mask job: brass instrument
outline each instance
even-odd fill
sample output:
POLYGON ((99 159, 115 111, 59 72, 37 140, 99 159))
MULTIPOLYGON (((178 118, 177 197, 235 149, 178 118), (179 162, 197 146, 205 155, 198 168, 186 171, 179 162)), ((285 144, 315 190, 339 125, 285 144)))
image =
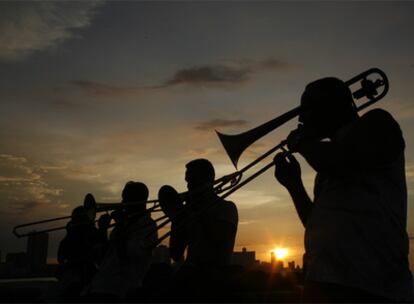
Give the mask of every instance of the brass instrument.
MULTIPOLYGON (((91 194, 86 194, 83 205, 87 212, 92 212, 96 213, 103 212, 107 212, 115 210, 119 208, 126 208, 129 206, 135 206, 138 204, 153 204, 153 206, 147 209, 146 212, 158 212, 163 211, 159 205, 159 200, 157 199, 140 202, 108 203, 97 203, 94 198, 91 194)), ((66 229, 66 225, 56 226, 58 227, 47 228, 39 230, 33 230, 29 232, 19 232, 20 229, 56 221, 68 220, 73 216, 69 215, 65 216, 42 220, 27 223, 18 225, 13 228, 12 232, 15 236, 19 238, 26 237, 37 234, 45 233, 62 230, 66 229)), ((223 189, 223 186, 231 179, 233 179, 232 175, 228 176, 225 176, 221 178, 214 181, 214 185, 217 185, 217 189, 223 189)), ((168 217, 164 215, 154 220, 158 222, 167 218, 168 217)), ((184 199, 188 196, 188 192, 184 192, 179 195, 184 199)), ((98 222, 98 220, 94 220, 94 224, 98 222)), ((111 224, 110 227, 114 227, 114 224, 111 224)))
MULTIPOLYGON (((86 212, 98 213, 103 212, 107 212, 115 210, 119 208, 125 208, 138 204, 153 204, 155 205, 147 209, 147 212, 157 212, 161 211, 159 205, 157 204, 158 200, 150 200, 143 202, 112 203, 97 203, 92 195, 88 193, 85 197, 83 204, 85 208, 86 212)), ((58 227, 47 228, 39 230, 35 230, 28 232, 19 232, 20 229, 56 221, 68 220, 73 216, 69 215, 65 216, 42 220, 27 223, 18 225, 14 227, 12 232, 15 236, 19 238, 37 234, 45 233, 62 230, 66 229, 66 225, 56 226, 58 227)), ((98 220, 94 220, 94 224, 98 222, 98 220)), ((109 226, 112 227, 113 225, 109 226)))
MULTIPOLYGON (((229 157, 236 168, 239 159, 244 150, 259 139, 300 114, 301 110, 300 106, 295 108, 273 119, 257 127, 242 133, 234 135, 227 135, 216 131, 217 134, 229 157)), ((344 82, 350 87, 360 81, 361 87, 353 92, 352 95, 354 99, 359 99, 366 97, 368 100, 364 103, 356 107, 357 111, 362 110, 381 99, 386 95, 389 89, 389 85, 387 77, 384 72, 377 68, 372 68, 344 82), (377 74, 382 77, 373 81, 367 77, 374 74, 377 74), (377 90, 381 87, 383 87, 379 94, 377 90)))
MULTIPOLYGON (((256 141, 300 114, 301 110, 299 106, 259 126, 245 132, 235 135, 228 135, 216 132, 230 159, 236 168, 239 159, 244 150, 256 141)), ((373 104, 383 98, 387 93, 389 89, 389 83, 386 74, 381 70, 377 68, 373 68, 361 73, 345 82, 348 87, 350 87, 354 101, 365 97, 366 101, 359 105, 355 105, 356 110, 359 111, 373 104), (352 90, 351 86, 356 85, 359 81, 360 87, 352 90), (376 75, 380 77, 374 80, 369 79, 376 75)), ((219 187, 215 187, 215 194, 221 194, 221 200, 227 197, 274 166, 273 160, 243 180, 243 174, 250 169, 269 156, 273 154, 278 150, 286 151, 285 147, 287 142, 284 140, 239 170, 222 178, 222 182, 219 187), (229 186, 224 186, 229 182, 229 186)), ((159 238, 158 242, 154 246, 160 243, 171 234, 171 230, 159 238)), ((169 219, 159 225, 158 229, 168 224, 172 220, 169 219)), ((196 221, 194 217, 191 221, 196 221)))

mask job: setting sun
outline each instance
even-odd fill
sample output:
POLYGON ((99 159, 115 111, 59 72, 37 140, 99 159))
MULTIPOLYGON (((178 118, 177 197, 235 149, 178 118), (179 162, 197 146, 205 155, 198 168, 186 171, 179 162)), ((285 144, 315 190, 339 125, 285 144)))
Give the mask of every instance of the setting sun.
POLYGON ((286 258, 288 254, 288 249, 286 248, 275 248, 270 251, 274 253, 277 260, 280 260, 286 258))

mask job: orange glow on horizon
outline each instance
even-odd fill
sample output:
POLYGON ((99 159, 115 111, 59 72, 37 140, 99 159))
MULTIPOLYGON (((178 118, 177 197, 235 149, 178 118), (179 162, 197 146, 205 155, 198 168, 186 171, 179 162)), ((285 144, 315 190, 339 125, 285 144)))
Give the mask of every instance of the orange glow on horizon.
POLYGON ((269 251, 274 253, 277 260, 281 260, 285 259, 288 255, 288 251, 289 252, 287 248, 275 248, 269 251))

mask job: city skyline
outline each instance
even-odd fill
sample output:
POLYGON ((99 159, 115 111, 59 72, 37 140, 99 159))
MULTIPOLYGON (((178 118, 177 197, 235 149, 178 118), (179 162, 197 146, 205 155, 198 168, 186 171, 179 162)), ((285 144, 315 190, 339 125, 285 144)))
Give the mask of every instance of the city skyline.
MULTIPOLYGON (((233 134, 245 131, 296 107, 306 84, 321 77, 334 76, 346 80, 372 67, 378 67, 386 72, 390 81, 390 91, 386 97, 370 109, 380 107, 390 112, 400 124, 406 141, 406 169, 408 192, 408 233, 414 237, 414 141, 414 97, 411 82, 414 65, 412 55, 414 51, 412 10, 414 2, 256 2, 243 1, 151 2, 145 1, 23 2, 1 1, 0 6, 0 97, 2 104, 0 115, 0 240, 2 253, 21 251, 25 246, 26 239, 16 239, 11 232, 15 225, 40 219, 69 215, 74 207, 81 204, 86 193, 93 193, 99 202, 120 202, 122 186, 129 180, 144 181, 150 189, 150 198, 156 198, 159 187, 168 183, 181 192, 186 190, 184 178, 185 164, 192 159, 202 157, 212 160, 218 177, 236 171, 213 131, 233 134)), ((240 218, 235 249, 255 248, 258 259, 263 260, 275 246, 288 248, 296 264, 302 264, 304 230, 288 194, 275 180, 272 170, 229 197, 238 206, 240 218)), ((298 120, 293 120, 251 147, 241 158, 239 168, 279 142, 296 126, 298 120)), ((306 189, 311 194, 315 172, 299 157, 306 189)), ((50 234, 49 258, 55 258, 58 243, 64 232, 50 234)), ((410 262, 413 271, 414 255, 411 249, 410 262)))

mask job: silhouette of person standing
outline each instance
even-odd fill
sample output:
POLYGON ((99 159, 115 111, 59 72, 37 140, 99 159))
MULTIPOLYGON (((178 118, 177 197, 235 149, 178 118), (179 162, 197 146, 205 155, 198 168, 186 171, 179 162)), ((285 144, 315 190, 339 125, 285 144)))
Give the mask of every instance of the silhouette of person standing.
POLYGON ((94 277, 83 293, 88 298, 102 302, 113 301, 123 301, 136 294, 137 289, 142 286, 142 282, 146 274, 149 269, 152 257, 152 245, 158 240, 155 222, 151 218, 150 213, 146 211, 146 202, 148 198, 148 189, 144 183, 130 181, 125 186, 122 193, 122 201, 121 208, 113 212, 112 216, 115 221, 115 228, 111 231, 108 249, 99 268, 98 272, 94 277))
MULTIPOLYGON (((93 224, 91 231, 90 240, 93 244, 94 259, 96 264, 99 265, 106 251, 108 239, 108 229, 110 225, 111 220, 111 216, 108 214, 102 214, 97 222, 97 230, 93 224)), ((97 208, 96 201, 94 197, 91 193, 85 195, 83 207, 84 205, 88 218, 91 223, 95 223, 96 219, 97 208)))
POLYGON ((208 291, 200 285, 211 286, 213 282, 225 274, 225 268, 230 264, 236 236, 238 221, 238 214, 236 205, 232 202, 221 199, 214 191, 213 184, 215 177, 215 171, 211 162, 205 159, 197 159, 190 162, 186 165, 185 178, 189 192, 185 207, 176 195, 174 200, 174 191, 172 187, 166 185, 160 189, 160 204, 167 215, 172 215, 172 233, 170 237, 170 253, 173 260, 178 261, 184 260, 184 252, 187 247, 187 254, 183 265, 174 279, 176 284, 174 288, 184 288, 183 292, 196 294, 201 289, 203 293, 208 291), (168 201, 164 202, 165 197, 169 197, 174 207, 169 207, 168 201), (174 212, 181 215, 174 217, 174 212), (184 212, 178 212, 184 208, 184 212))
POLYGON ((287 140, 290 152, 299 152, 317 173, 314 188, 314 201, 310 199, 302 183, 300 165, 292 154, 282 152, 275 156, 275 177, 290 193, 300 219, 305 227, 306 272, 305 277, 304 302, 369 302, 406 301, 412 299, 412 276, 409 270, 408 257, 408 239, 406 231, 407 211, 407 195, 404 164, 404 154, 405 144, 399 125, 388 112, 380 109, 374 109, 361 116, 358 115, 350 90, 343 81, 335 78, 324 78, 308 84, 301 98, 302 111, 299 118, 300 125, 297 130, 292 131, 287 140))
POLYGON ((96 271, 96 265, 99 262, 95 251, 96 247, 103 240, 97 239, 97 230, 88 215, 87 209, 83 206, 78 206, 72 212, 71 219, 66 226, 67 234, 62 240, 59 245, 57 257, 59 265, 56 275, 59 281, 50 291, 46 293, 46 297, 57 301, 68 301, 72 302, 78 298, 82 289, 92 278, 96 271))

